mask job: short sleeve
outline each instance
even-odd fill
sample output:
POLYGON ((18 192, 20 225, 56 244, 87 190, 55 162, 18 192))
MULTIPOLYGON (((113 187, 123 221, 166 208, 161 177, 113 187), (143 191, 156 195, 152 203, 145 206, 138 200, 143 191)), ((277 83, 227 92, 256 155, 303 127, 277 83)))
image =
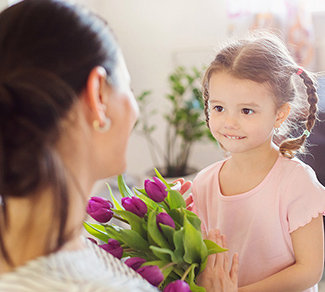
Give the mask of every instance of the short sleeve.
POLYGON ((284 207, 286 207, 286 215, 289 226, 289 233, 291 233, 300 227, 302 227, 309 223, 312 219, 317 217, 325 212, 325 188, 319 182, 314 171, 308 165, 302 164, 297 164, 297 165, 288 181, 287 188, 284 195, 284 207))

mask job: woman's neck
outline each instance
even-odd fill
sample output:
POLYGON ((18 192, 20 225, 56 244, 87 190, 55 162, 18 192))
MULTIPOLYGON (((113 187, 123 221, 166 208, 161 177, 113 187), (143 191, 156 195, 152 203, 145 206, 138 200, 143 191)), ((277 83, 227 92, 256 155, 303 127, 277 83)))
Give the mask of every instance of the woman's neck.
MULTIPOLYGON (((51 251, 57 249, 57 242, 58 232, 54 231, 58 228, 57 219, 54 215, 53 210, 53 195, 49 189, 39 194, 23 198, 8 198, 6 201, 7 210, 8 226, 5 230, 3 240, 7 252, 14 265, 12 267, 0 257, 1 266, 0 267, 0 274, 11 271, 16 267, 23 265, 27 262, 38 257, 46 255, 51 251)), ((76 190, 69 197, 70 202, 69 206, 66 230, 68 240, 59 250, 70 250, 79 249, 83 247, 80 237, 82 230, 82 223, 85 217, 86 199, 81 196, 76 190)))

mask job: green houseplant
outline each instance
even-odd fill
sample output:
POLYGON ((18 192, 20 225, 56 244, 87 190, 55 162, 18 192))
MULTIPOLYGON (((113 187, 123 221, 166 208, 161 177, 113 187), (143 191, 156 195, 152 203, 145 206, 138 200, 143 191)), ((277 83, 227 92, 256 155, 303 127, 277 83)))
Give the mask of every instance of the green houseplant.
POLYGON ((167 122, 167 127, 165 139, 165 146, 162 147, 153 137, 153 132, 157 129, 156 125, 152 125, 150 118, 157 114, 157 110, 148 110, 149 99, 152 93, 151 91, 145 91, 137 98, 139 104, 141 115, 138 121, 136 128, 146 139, 149 145, 150 154, 155 165, 164 177, 180 177, 195 172, 196 169, 189 167, 189 159, 194 143, 203 139, 212 136, 206 126, 203 112, 204 106, 200 88, 200 79, 201 73, 197 68, 187 69, 183 67, 177 67, 169 76, 170 92, 166 96, 171 105, 170 111, 164 113, 164 118, 167 122))

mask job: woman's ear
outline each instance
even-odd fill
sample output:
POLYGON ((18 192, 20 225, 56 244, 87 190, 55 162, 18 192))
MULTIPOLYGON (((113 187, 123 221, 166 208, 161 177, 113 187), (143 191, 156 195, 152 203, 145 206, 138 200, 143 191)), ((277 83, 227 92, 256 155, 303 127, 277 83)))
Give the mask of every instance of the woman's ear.
POLYGON ((290 113, 291 107, 289 103, 284 103, 277 111, 277 118, 274 126, 275 128, 279 128, 281 125, 287 118, 290 113))
POLYGON ((105 123, 105 118, 106 106, 103 100, 103 94, 105 91, 107 74, 105 69, 100 66, 96 66, 98 67, 93 68, 90 73, 88 77, 86 89, 86 100, 87 104, 90 109, 92 114, 94 115, 93 118, 99 122, 99 126, 105 123))

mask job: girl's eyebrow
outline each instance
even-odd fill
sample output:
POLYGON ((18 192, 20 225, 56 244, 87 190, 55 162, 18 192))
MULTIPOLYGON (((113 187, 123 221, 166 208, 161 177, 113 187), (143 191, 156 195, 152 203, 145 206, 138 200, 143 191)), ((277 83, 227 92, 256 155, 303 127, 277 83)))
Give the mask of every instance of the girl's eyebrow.
POLYGON ((260 108, 260 105, 259 105, 255 103, 241 103, 243 104, 239 104, 239 106, 247 107, 260 108))
POLYGON ((209 99, 209 102, 212 103, 217 103, 221 104, 222 102, 218 100, 213 100, 209 99))

